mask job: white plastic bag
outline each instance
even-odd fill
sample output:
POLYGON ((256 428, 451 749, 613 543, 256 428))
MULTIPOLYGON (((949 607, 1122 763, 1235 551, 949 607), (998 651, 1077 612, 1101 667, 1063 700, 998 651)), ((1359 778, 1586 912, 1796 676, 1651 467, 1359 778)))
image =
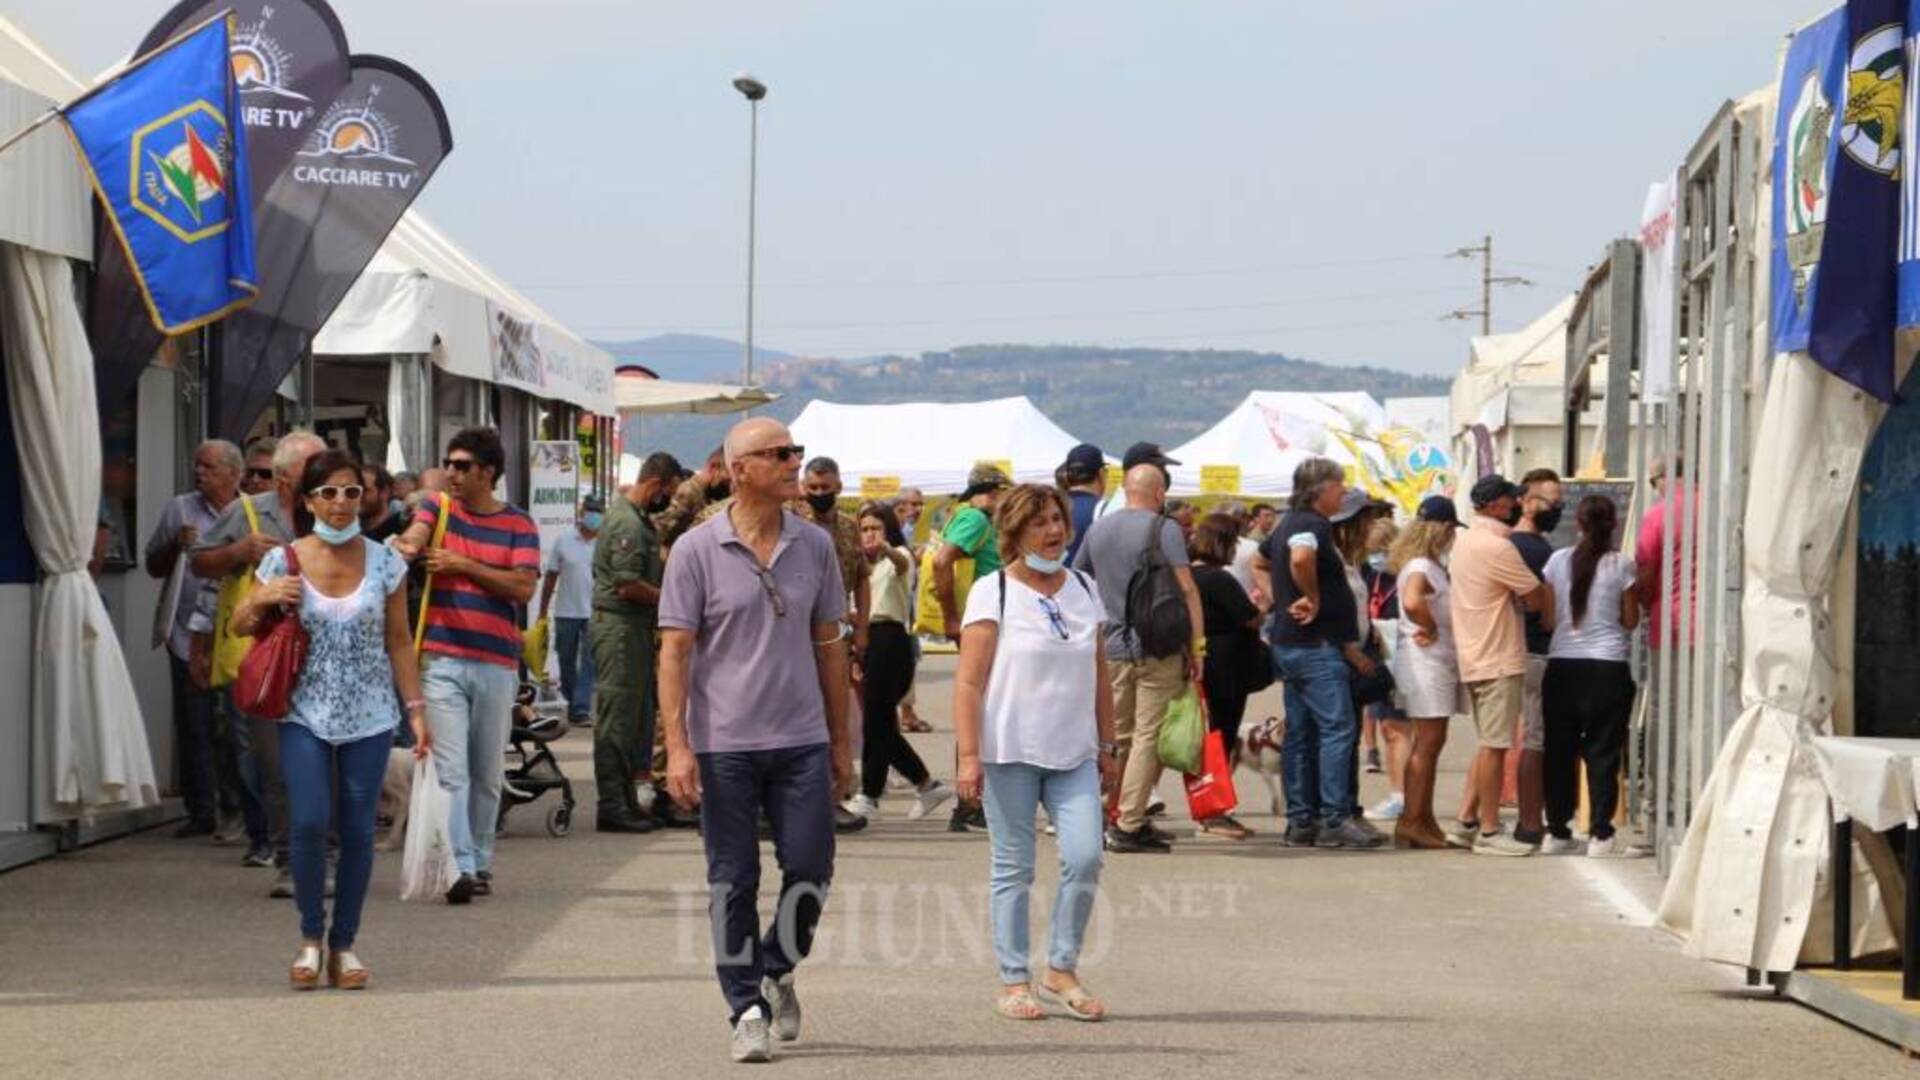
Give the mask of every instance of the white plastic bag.
POLYGON ((410 799, 402 866, 400 898, 404 901, 440 899, 458 879, 459 872, 450 837, 451 799, 439 784, 431 753, 416 762, 410 799))

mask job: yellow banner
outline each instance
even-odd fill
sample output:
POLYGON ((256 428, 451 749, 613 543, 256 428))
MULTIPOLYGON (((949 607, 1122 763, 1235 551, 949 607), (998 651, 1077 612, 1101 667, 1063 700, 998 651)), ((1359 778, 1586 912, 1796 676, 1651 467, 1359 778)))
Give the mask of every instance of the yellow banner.
POLYGON ((1124 481, 1124 471, 1121 465, 1115 464, 1106 464, 1105 468, 1107 487, 1108 492, 1116 492, 1122 489, 1124 481))
POLYGON ((859 490, 861 500, 878 500, 894 498, 899 494, 902 484, 900 476, 886 476, 866 475, 861 478, 859 490))
POLYGON ((1202 494, 1213 495, 1226 495, 1237 494, 1241 489, 1241 468, 1237 465, 1201 465, 1200 490, 1202 494))

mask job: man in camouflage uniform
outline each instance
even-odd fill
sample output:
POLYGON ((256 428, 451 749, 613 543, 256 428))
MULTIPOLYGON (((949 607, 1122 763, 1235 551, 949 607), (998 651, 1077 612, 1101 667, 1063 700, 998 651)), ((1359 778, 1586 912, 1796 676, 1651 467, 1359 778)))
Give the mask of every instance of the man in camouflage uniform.
POLYGON ((669 483, 672 495, 665 508, 651 515, 662 545, 669 548, 685 531, 711 516, 711 507, 729 497, 730 481, 722 446, 712 451, 704 468, 675 487, 669 483))
POLYGON ((669 490, 681 468, 670 454, 656 453, 645 459, 635 484, 607 510, 593 554, 593 608, 588 634, 598 677, 594 730, 594 763, 597 794, 596 828, 603 832, 642 833, 653 831, 655 823, 636 798, 635 779, 650 773, 657 708, 654 659, 660 584, 664 573, 664 548, 650 516, 667 506, 669 490))

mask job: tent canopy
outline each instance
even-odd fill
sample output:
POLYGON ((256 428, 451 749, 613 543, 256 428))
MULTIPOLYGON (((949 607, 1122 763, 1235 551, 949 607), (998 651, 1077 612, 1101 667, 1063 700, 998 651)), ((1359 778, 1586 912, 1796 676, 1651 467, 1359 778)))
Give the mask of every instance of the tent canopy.
POLYGON ((854 405, 812 400, 790 426, 794 441, 806 447, 810 456, 825 455, 837 460, 847 489, 856 490, 865 476, 897 478, 902 486, 920 488, 932 496, 963 491, 969 470, 980 461, 1011 462, 1015 482, 1053 483, 1054 472, 1079 440, 1054 423, 1024 396, 975 402, 854 405))
POLYGON ((1377 401, 1365 392, 1335 392, 1325 393, 1254 391, 1219 422, 1202 434, 1167 453, 1182 464, 1171 469, 1174 495, 1199 494, 1203 466, 1237 465, 1240 469, 1240 494, 1281 497, 1291 491, 1293 470, 1308 456, 1326 456, 1347 465, 1356 465, 1355 455, 1334 433, 1374 433, 1386 427, 1386 413, 1377 401))
POLYGON ((1558 425, 1564 421, 1563 392, 1567 354, 1567 325, 1575 299, 1571 293, 1520 331, 1471 338, 1468 365, 1452 382, 1450 424, 1455 435, 1478 423, 1496 432, 1510 422, 1558 425))
MULTIPOLYGON (((57 121, 45 125, 0 156, 0 241, 87 261, 92 259, 91 187, 71 142, 57 121)), ((86 89, 82 83, 4 17, 0 15, 0 139, 24 128, 52 107, 70 100, 86 89)))
POLYGON ((450 240, 415 210, 407 211, 315 339, 315 355, 429 354, 437 366, 454 374, 521 388, 542 397, 563 400, 604 416, 615 413, 612 355, 584 341, 450 240), (503 316, 520 324, 540 356, 539 366, 512 374, 501 368, 495 356, 496 323, 503 316))
POLYGON ((674 382, 623 373, 615 379, 615 404, 621 416, 675 414, 717 415, 737 412, 771 403, 781 396, 759 387, 747 387, 723 384, 674 382))

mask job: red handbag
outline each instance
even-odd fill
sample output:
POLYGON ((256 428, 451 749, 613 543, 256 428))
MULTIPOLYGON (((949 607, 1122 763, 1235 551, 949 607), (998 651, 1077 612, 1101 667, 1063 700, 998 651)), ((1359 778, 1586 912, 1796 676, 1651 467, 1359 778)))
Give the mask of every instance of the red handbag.
MULTIPOLYGON (((266 625, 254 632, 255 643, 241 664, 233 688, 235 708, 246 715, 282 721, 291 710, 291 700, 305 662, 310 642, 297 610, 290 612, 277 606, 266 618, 266 625)), ((299 563, 292 544, 284 546, 287 574, 300 576, 299 563)))
POLYGON ((1195 823, 1230 813, 1237 807, 1237 795, 1232 776, 1232 769, 1221 733, 1215 729, 1206 733, 1203 754, 1203 768, 1200 774, 1187 774, 1184 778, 1190 816, 1195 823))

